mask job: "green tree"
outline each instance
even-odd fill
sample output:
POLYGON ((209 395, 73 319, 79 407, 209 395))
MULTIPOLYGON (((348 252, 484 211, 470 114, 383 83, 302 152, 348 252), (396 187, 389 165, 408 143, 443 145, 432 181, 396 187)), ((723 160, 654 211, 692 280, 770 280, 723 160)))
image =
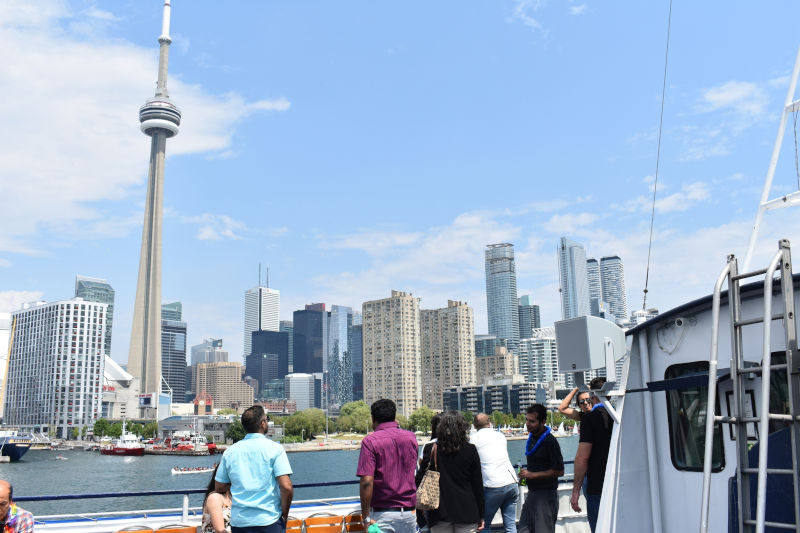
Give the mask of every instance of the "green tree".
POLYGON ((147 438, 155 438, 158 433, 158 422, 149 422, 145 424, 142 430, 142 435, 147 438))
POLYGON ((239 412, 235 409, 231 408, 222 408, 218 410, 217 414, 220 415, 237 415, 238 413, 239 412))
POLYGON ((106 434, 109 436, 116 438, 120 437, 122 433, 122 422, 116 422, 110 426, 106 434))
POLYGON ((79 432, 80 430, 76 427, 72 427, 74 428, 71 428, 70 432, 72 440, 77 440, 78 435, 79 437, 79 432))
POLYGON ((409 419, 403 415, 398 413, 396 416, 396 420, 402 429, 413 430, 410 423, 409 419))
POLYGON ((109 434, 110 424, 105 418, 99 418, 95 423, 93 427, 93 432, 96 437, 101 437, 109 434))
POLYGON ((370 409, 364 401, 356 401, 344 404, 341 409, 341 415, 336 421, 335 426, 337 431, 344 432, 349 432, 351 429, 359 433, 365 434, 371 427, 371 414, 370 409))
POLYGON ((143 425, 139 423, 132 423, 129 425, 127 425, 127 431, 134 434, 141 437, 143 429, 143 425))
POLYGON ((315 435, 323 432, 325 427, 325 413, 320 409, 306 409, 286 418, 284 425, 284 430, 287 435, 292 435, 301 436, 305 439, 311 439, 315 435))
POLYGON ((474 417, 473 413, 469 412, 471 411, 464 410, 463 412, 462 410, 462 414, 469 424, 472 424, 474 417))
POLYGON ((82 440, 85 439, 86 436, 88 431, 88 426, 82 426, 81 431, 81 436, 82 440))
POLYGON ((426 406, 422 406, 413 412, 410 417, 409 421, 412 430, 421 431, 428 435, 431 423, 431 419, 435 414, 431 409, 426 406))
POLYGON ((244 438, 246 433, 242 425, 241 421, 237 419, 230 425, 226 431, 225 435, 226 439, 229 439, 235 443, 244 438))

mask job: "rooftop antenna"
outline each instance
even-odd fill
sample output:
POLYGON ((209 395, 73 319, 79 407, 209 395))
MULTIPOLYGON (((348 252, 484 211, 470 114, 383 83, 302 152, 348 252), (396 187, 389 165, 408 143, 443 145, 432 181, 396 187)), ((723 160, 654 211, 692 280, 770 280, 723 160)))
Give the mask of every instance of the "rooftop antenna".
POLYGON ((261 263, 259 263, 259 269, 258 284, 259 288, 261 285, 261 263))

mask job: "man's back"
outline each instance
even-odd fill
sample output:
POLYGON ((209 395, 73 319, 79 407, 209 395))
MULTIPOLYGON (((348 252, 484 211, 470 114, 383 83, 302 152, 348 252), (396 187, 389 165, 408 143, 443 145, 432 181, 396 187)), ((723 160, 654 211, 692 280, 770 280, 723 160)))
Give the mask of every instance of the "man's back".
POLYGON ((418 444, 413 433, 399 428, 397 422, 386 422, 378 425, 375 431, 362 440, 357 471, 357 476, 374 476, 374 489, 372 500, 372 507, 413 507, 416 503, 416 489, 414 477, 418 454, 418 444))
POLYGON ((477 447, 480 458, 484 486, 493 488, 506 486, 517 482, 517 477, 508 455, 506 439, 501 433, 490 428, 482 428, 472 435, 469 441, 477 447))
POLYGON ((278 444, 268 439, 262 433, 248 433, 245 438, 232 446, 224 453, 215 479, 221 483, 231 483, 232 509, 231 523, 237 526, 253 526, 271 524, 277 521, 281 515, 280 489, 276 477, 286 475, 292 475, 292 471, 284 449, 278 444))
POLYGON ((580 442, 592 443, 587 472, 587 494, 600 494, 602 490, 613 427, 613 421, 603 406, 599 404, 591 412, 584 414, 581 424, 580 442))

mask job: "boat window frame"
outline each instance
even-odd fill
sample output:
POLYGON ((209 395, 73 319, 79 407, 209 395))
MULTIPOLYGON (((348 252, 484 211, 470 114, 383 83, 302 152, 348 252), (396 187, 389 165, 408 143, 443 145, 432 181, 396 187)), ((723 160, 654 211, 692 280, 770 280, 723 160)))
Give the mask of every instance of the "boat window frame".
MULTIPOLYGON (((665 391, 666 411, 667 424, 669 432, 670 459, 675 469, 680 471, 695 472, 704 472, 703 463, 704 457, 701 457, 699 466, 686 466, 678 464, 676 460, 676 436, 673 424, 673 412, 670 399, 672 391, 686 391, 697 388, 700 400, 707 402, 707 384, 706 386, 669 389, 665 391)), ((664 379, 667 380, 679 377, 684 374, 672 375, 676 370, 690 369, 696 372, 709 372, 709 362, 701 360, 674 364, 667 367, 664 372, 664 379)), ((718 473, 723 471, 726 465, 725 456, 725 440, 721 425, 718 421, 714 425, 715 439, 719 439, 720 457, 719 464, 714 464, 712 453, 712 473, 718 473)), ((719 389, 715 399, 715 414, 720 415, 720 407, 719 389)), ((706 413, 709 408, 706 404, 706 413)))

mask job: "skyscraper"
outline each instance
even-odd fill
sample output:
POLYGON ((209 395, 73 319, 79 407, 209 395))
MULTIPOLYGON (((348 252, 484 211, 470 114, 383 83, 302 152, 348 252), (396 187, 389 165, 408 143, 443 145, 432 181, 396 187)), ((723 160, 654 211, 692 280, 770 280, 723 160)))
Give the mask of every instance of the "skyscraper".
POLYGON ((223 349, 223 339, 205 339, 203 343, 191 347, 191 364, 194 365, 201 363, 214 362, 228 362, 228 352, 223 349))
POLYGON ((139 116, 142 131, 151 138, 150 160, 139 269, 127 370, 133 376, 140 379, 140 389, 142 393, 155 393, 161 391, 161 327, 160 320, 164 170, 166 139, 178 134, 181 112, 169 99, 167 89, 167 68, 169 43, 170 5, 169 0, 165 0, 163 9, 162 32, 158 39, 160 49, 157 85, 154 98, 149 98, 140 109, 139 116))
POLYGON ((182 305, 179 301, 162 305, 161 338, 162 349, 161 354, 162 360, 161 365, 163 378, 161 392, 172 392, 173 402, 184 402, 187 389, 186 374, 187 323, 182 321, 182 305))
POLYGON ((555 332, 555 328, 541 328, 534 331, 531 338, 522 340, 520 344, 519 371, 525 378, 526 382, 544 384, 552 381, 563 384, 565 378, 559 373, 555 332))
POLYGON ((82 276, 76 276, 75 291, 74 296, 82 298, 87 301, 107 304, 106 323, 106 336, 104 345, 105 355, 110 356, 111 352, 111 344, 113 320, 115 292, 111 286, 106 280, 93 278, 82 276))
POLYGON ((242 366, 240 362, 219 362, 215 363, 202 363, 194 367, 198 392, 198 397, 207 394, 213 399, 214 407, 228 407, 236 409, 249 407, 253 404, 254 392, 251 386, 243 382, 241 374, 242 366))
POLYGON ((619 256, 605 256, 600 259, 600 270, 602 282, 602 298, 608 305, 610 312, 614 314, 618 323, 626 322, 628 315, 624 271, 623 265, 619 256))
POLYGON ((256 396, 260 396, 262 389, 270 382, 276 380, 283 380, 288 373, 288 348, 289 332, 266 331, 265 330, 252 332, 252 352, 245 358, 246 364, 245 374, 257 380, 259 389, 255 391, 256 396))
POLYGON ((488 333, 508 340, 508 349, 515 354, 519 339, 519 322, 516 277, 513 245, 506 243, 486 245, 485 254, 485 266, 488 324, 488 333))
POLYGON ((259 330, 274 331, 280 331, 280 322, 279 318, 280 308, 280 291, 262 286, 258 286, 245 291, 244 330, 244 346, 243 357, 246 358, 251 352, 252 333, 259 330))
POLYGON ((361 313, 354 313, 353 318, 353 322, 351 344, 351 357, 353 373, 353 401, 363 400, 364 396, 363 387, 363 332, 362 317, 361 313))
POLYGON ((324 369, 327 383, 322 385, 327 389, 325 397, 326 408, 332 406, 339 407, 353 400, 353 379, 351 346, 352 334, 353 310, 349 307, 333 305, 327 315, 327 320, 324 369))
POLYGON ((306 373, 310 374, 323 372, 323 362, 325 346, 325 340, 327 336, 327 317, 324 304, 311 304, 305 306, 305 310, 298 310, 293 312, 293 348, 294 352, 293 367, 293 373, 306 373))
POLYGON ((597 260, 593 258, 589 258, 586 263, 587 267, 587 283, 589 298, 590 313, 594 316, 599 316, 599 311, 595 311, 604 307, 603 300, 601 277, 600 268, 597 260))
POLYGON ((586 254, 583 246, 565 237, 561 237, 559 247, 559 277, 563 319, 573 318, 590 314, 590 309, 586 254))
POLYGON ((4 411, 4 422, 19 427, 27 432, 41 432, 47 427, 54 430, 60 438, 72 438, 72 428, 91 427, 100 416, 105 359, 104 346, 107 305, 75 298, 51 303, 39 302, 12 313, 10 321, 15 322, 13 342, 8 362, 4 411))
POLYGON ((476 384, 475 365, 475 344, 473 310, 464 302, 448 301, 448 307, 431 310, 420 310, 421 343, 422 377, 421 382, 423 404, 436 411, 442 410, 442 392, 449 387, 476 384))
POLYGON ((288 357, 289 371, 292 372, 293 364, 293 322, 288 320, 281 320, 279 324, 279 332, 288 332, 288 357))
POLYGON ((398 413, 408 416, 421 405, 421 388, 420 384, 421 362, 419 298, 415 298, 409 293, 393 290, 390 298, 364 302, 362 306, 363 324, 363 360, 364 400, 368 405, 381 398, 391 399, 396 403, 398 413))
POLYGON ((519 316, 519 323, 520 339, 525 338, 531 338, 533 330, 541 327, 540 320, 540 306, 534 305, 531 295, 524 295, 519 298, 518 312, 519 316))

